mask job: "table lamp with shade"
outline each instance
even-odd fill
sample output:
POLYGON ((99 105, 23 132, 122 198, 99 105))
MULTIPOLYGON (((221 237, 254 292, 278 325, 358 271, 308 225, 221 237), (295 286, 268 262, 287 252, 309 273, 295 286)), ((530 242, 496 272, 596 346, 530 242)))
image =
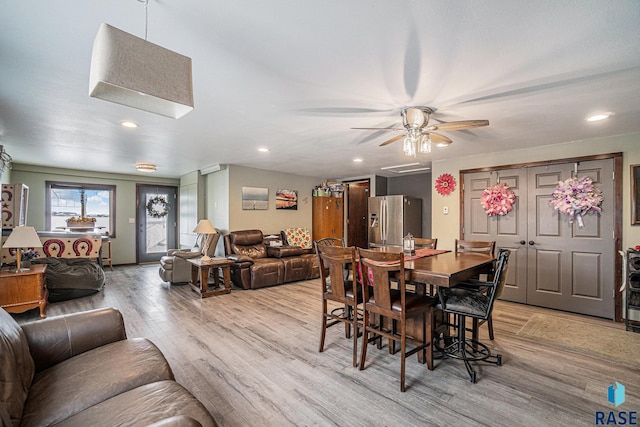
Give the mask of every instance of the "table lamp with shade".
POLYGON ((28 226, 20 226, 13 229, 13 230, 3 245, 3 247, 16 249, 16 272, 25 271, 29 270, 28 268, 22 269, 21 267, 22 249, 42 247, 42 244, 34 227, 28 226))
POLYGON ((204 234, 203 241, 203 257, 201 258, 203 261, 207 261, 211 259, 208 255, 208 248, 210 240, 206 235, 213 234, 217 233, 217 231, 212 225, 209 220, 205 219, 201 219, 193 231, 195 233, 200 234, 204 234))

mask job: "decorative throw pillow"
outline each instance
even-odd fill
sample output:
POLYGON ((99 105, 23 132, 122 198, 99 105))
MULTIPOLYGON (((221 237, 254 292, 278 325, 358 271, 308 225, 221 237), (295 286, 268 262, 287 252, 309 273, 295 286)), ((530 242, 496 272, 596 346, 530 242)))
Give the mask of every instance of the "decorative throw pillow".
POLYGON ((295 246, 299 246, 303 248, 308 249, 312 248, 311 234, 307 228, 289 228, 285 229, 286 236, 288 245, 295 246))

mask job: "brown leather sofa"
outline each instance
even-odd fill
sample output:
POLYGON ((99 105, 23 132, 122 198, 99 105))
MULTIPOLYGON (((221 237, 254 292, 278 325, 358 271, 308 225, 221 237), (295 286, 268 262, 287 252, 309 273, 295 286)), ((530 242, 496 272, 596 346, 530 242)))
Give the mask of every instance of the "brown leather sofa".
POLYGON ((167 426, 216 426, 216 422, 198 400, 174 380, 172 371, 163 355, 153 343, 143 338, 127 339, 121 313, 114 309, 101 309, 50 318, 20 325, 6 312, 0 308, 0 426, 101 426, 124 425, 167 426))
POLYGON ((314 272, 315 255, 308 250, 295 246, 269 246, 265 245, 263 233, 259 230, 244 230, 240 231, 234 231, 224 236, 225 256, 235 262, 231 267, 231 279, 234 285, 246 289, 254 289, 317 277, 317 267, 314 272))

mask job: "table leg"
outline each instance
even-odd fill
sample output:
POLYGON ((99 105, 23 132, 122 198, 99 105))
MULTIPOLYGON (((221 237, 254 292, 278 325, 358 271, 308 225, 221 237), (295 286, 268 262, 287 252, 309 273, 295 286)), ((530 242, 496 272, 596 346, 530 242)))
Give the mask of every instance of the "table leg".
POLYGON ((223 266, 221 267, 222 269, 224 285, 227 294, 231 292, 230 267, 230 266, 226 265, 228 266, 223 266))
POLYGON ((205 294, 208 290, 208 280, 210 269, 210 268, 205 266, 201 266, 200 268, 199 266, 200 286, 200 290, 201 294, 205 294))

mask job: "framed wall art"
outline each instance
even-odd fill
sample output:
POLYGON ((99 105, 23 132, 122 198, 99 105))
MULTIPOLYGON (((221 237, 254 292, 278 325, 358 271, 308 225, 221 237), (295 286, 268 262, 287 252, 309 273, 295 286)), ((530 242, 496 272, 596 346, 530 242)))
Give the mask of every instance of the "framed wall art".
POLYGON ((282 209, 297 210, 298 198, 298 191, 294 190, 278 189, 276 192, 276 209, 282 209))
POLYGON ((631 180, 631 210, 632 208, 631 217, 631 225, 640 225, 640 165, 631 165, 630 182, 631 180))
POLYGON ((268 188, 250 187, 242 187, 242 210, 268 210, 268 202, 269 198, 268 193, 268 188))

